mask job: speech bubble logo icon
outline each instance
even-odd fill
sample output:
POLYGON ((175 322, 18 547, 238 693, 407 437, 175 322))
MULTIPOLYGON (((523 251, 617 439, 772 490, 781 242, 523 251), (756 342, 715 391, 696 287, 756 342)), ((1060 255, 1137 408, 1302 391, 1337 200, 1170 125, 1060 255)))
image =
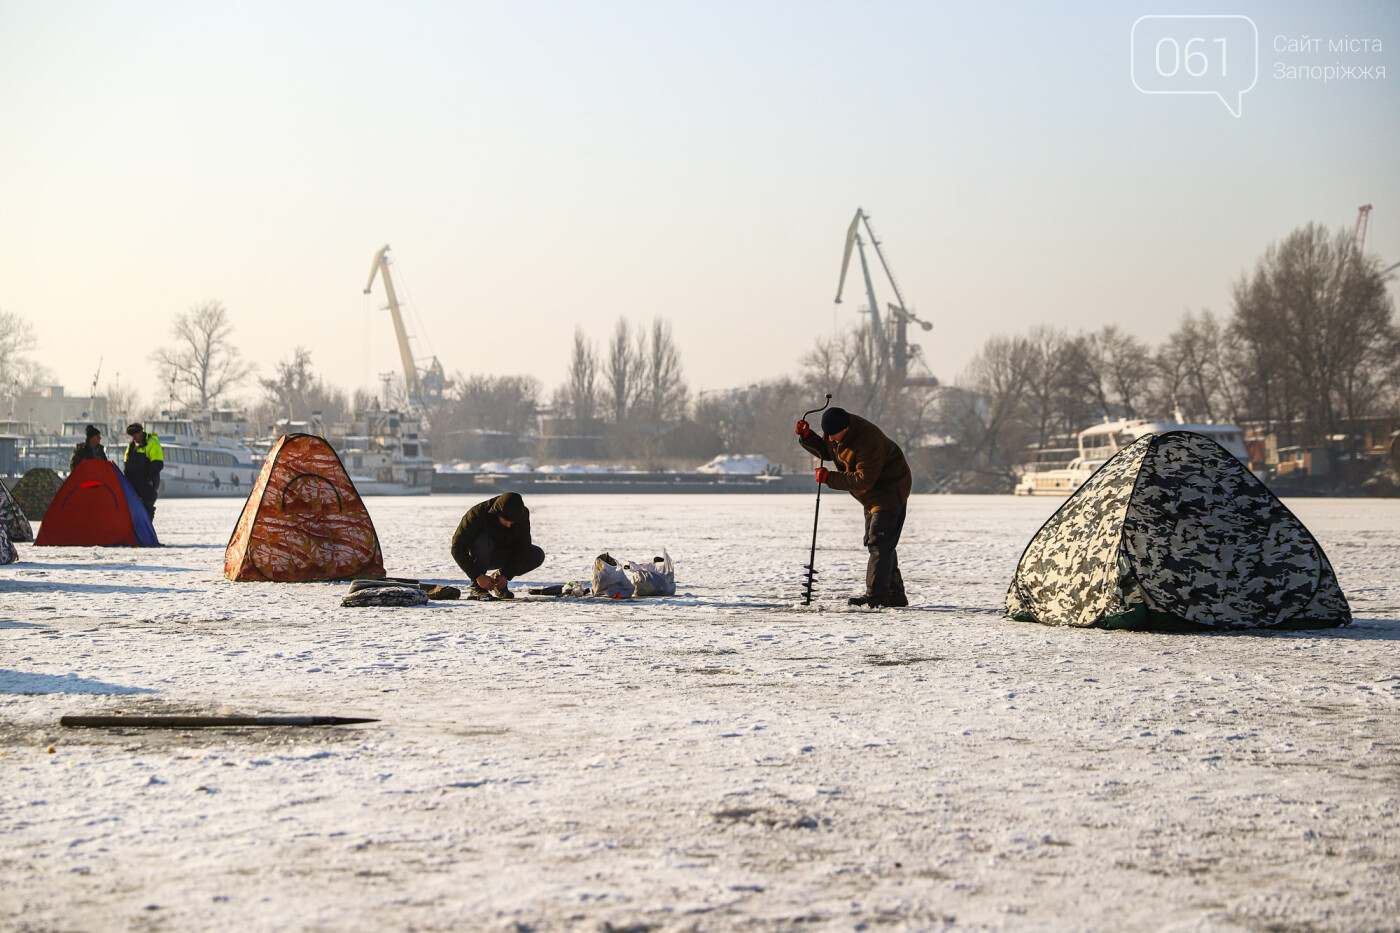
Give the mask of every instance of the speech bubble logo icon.
POLYGON ((1241 117, 1243 96, 1256 86, 1258 73, 1258 29, 1250 17, 1241 15, 1144 15, 1133 24, 1130 40, 1130 71, 1134 87, 1143 94, 1195 94, 1217 96, 1235 118, 1241 117))

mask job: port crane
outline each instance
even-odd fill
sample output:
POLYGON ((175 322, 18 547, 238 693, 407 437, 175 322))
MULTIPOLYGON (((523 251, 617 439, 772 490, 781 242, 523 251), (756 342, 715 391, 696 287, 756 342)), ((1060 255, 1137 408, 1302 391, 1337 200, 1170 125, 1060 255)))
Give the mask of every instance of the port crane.
MULTIPOLYGON (((1369 215, 1373 208, 1372 204, 1366 204, 1358 208, 1358 214, 1352 235, 1351 242, 1358 255, 1364 254, 1365 241, 1368 230, 1369 220, 1369 215)), ((1391 273, 1400 268, 1400 263, 1395 263, 1380 271, 1381 278, 1385 278, 1391 273)))
POLYGON ((1373 208, 1372 204, 1366 204, 1358 207, 1358 214, 1355 224, 1352 237, 1352 243, 1358 254, 1364 254, 1365 241, 1368 229, 1369 215, 1373 208))
POLYGON ((871 328, 879 354, 881 376, 888 369, 892 385, 904 385, 907 378, 908 362, 918 350, 908 343, 908 324, 916 324, 925 331, 932 330, 933 324, 921 319, 908 309, 900 291, 898 283, 882 250, 880 241, 871 227, 868 215, 859 206, 847 232, 841 271, 835 303, 840 304, 853 248, 859 257, 869 307, 860 310, 871 314, 871 328), (889 318, 883 322, 879 304, 876 298, 860 228, 863 225, 898 303, 888 303, 889 318), (893 341, 886 331, 893 328, 893 341))
POLYGON ((410 404, 420 412, 425 408, 425 401, 440 398, 445 384, 444 370, 435 355, 421 375, 413 356, 390 270, 389 252, 391 247, 386 243, 375 255, 364 293, 370 295, 376 276, 382 278, 396 336, 405 378, 405 386, 410 404))

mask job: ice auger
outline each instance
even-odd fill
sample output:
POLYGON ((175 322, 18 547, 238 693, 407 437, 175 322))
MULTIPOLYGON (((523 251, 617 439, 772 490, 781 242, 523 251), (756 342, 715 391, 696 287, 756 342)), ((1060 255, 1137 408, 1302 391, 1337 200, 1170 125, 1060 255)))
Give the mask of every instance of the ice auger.
MULTIPOLYGON (((803 566, 807 572, 803 593, 804 597, 804 605, 810 605, 817 574, 815 567, 815 550, 816 546, 822 484, 818 483, 811 547, 808 564, 803 566)), ((825 402, 820 408, 808 411, 803 416, 802 420, 807 421, 810 415, 823 411, 830 403, 832 395, 828 392, 825 396, 825 402)), ((819 457, 819 464, 825 461, 819 457)))

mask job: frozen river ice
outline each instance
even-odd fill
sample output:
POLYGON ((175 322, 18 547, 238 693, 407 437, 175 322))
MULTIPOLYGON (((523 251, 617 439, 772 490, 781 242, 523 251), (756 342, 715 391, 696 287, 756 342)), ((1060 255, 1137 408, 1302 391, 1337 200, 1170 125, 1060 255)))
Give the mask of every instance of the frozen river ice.
MULTIPOLYGON (((1001 602, 1020 549, 1059 502, 1001 497, 914 497, 900 553, 912 607, 874 612, 846 609, 863 571, 859 507, 837 495, 823 498, 818 605, 797 605, 811 527, 811 499, 797 496, 566 496, 533 498, 533 528, 550 557, 529 583, 583 579, 598 551, 644 560, 666 546, 677 563, 678 598, 636 602, 537 599, 390 609, 341 609, 344 584, 234 584, 221 579, 222 554, 241 501, 169 500, 159 506, 160 550, 32 547, 0 574, 0 923, 15 930, 498 930, 1083 929, 1394 930, 1400 898, 1400 500, 1296 500, 1289 503, 1326 547, 1358 620, 1348 629, 1312 633, 1177 635, 1055 629, 1003 620, 1001 602), (111 710, 369 715, 383 721, 358 728, 166 732, 61 730, 60 714, 111 710)), ((472 498, 370 499, 390 574, 461 584, 447 541, 472 498)))

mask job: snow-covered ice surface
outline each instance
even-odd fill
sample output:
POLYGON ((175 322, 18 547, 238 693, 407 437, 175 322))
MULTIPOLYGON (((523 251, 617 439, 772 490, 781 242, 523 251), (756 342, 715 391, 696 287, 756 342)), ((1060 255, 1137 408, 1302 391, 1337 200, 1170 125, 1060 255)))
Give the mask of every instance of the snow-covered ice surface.
MULTIPOLYGON (((344 584, 230 584, 219 573, 238 500, 163 500, 157 519, 163 550, 19 547, 23 563, 0 568, 0 924, 15 930, 535 930, 1046 929, 1395 930, 1400 910, 1400 501, 1290 501, 1330 553, 1358 620, 1348 629, 1313 633, 1177 635, 1054 629, 1002 619, 1002 596, 1021 548, 1058 501, 916 496, 900 550, 912 608, 869 612, 844 607, 863 569, 859 510, 847 497, 823 497, 820 606, 797 605, 813 513, 807 496, 536 496, 532 524, 550 557, 529 583, 585 578, 596 552, 647 560, 666 546, 677 562, 678 598, 637 603, 538 599, 391 609, 341 609, 344 584), (368 715, 382 723, 335 729, 61 730, 60 714, 113 710, 368 715)), ((446 545, 470 498, 370 499, 390 574, 461 583, 446 545)))

